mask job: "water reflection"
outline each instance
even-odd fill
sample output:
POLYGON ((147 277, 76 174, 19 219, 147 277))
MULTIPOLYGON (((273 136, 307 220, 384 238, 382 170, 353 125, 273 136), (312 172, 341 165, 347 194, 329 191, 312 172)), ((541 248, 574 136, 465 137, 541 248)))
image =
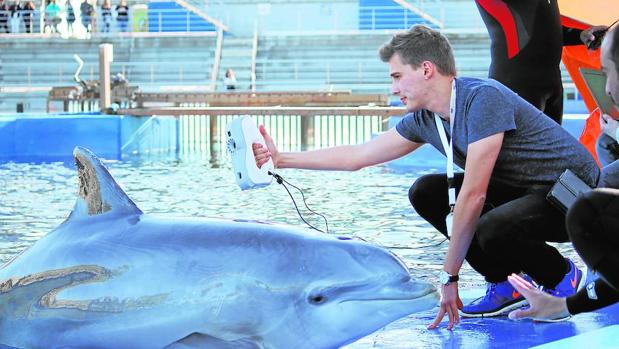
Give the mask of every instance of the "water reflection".
MULTIPOLYGON (((392 248, 409 266, 414 277, 433 280, 439 269, 448 244, 435 245, 443 240, 441 235, 413 211, 408 202, 407 189, 419 175, 435 171, 427 168, 394 172, 384 166, 361 170, 356 173, 296 170, 280 170, 280 174, 290 182, 303 189, 309 206, 327 217, 331 232, 340 235, 360 237, 370 242, 392 248)), ((112 175, 144 212, 166 216, 199 216, 264 220, 276 221, 298 226, 303 226, 286 191, 274 182, 269 187, 256 190, 242 191, 237 187, 227 157, 216 163, 199 153, 179 157, 174 154, 166 156, 138 157, 121 160, 105 161, 112 175)), ((0 261, 5 262, 60 224, 67 216, 73 206, 77 189, 77 180, 74 165, 70 163, 5 163, 0 165, 0 261)), ((318 227, 325 227, 321 217, 311 215, 303 208, 301 194, 291 190, 307 220, 318 227)), ((466 266, 463 272, 464 284, 482 285, 484 281, 466 266)), ((573 253, 568 243, 560 248, 569 255, 573 253)))
MULTIPOLYGON (((303 189, 309 206, 327 217, 331 233, 338 235, 361 238, 370 242, 391 248, 408 266, 414 278, 437 283, 436 275, 441 268, 448 244, 442 243, 443 237, 411 209, 407 196, 408 188, 419 175, 436 171, 428 168, 419 168, 405 172, 394 172, 384 166, 361 170, 355 173, 294 170, 280 170, 280 174, 290 182, 303 189)), ((213 162, 210 158, 197 154, 179 157, 173 154, 165 157, 145 157, 106 161, 110 171, 120 185, 144 212, 164 216, 221 217, 231 219, 267 220, 303 226, 286 191, 276 183, 259 190, 242 191, 237 187, 228 161, 213 162)), ((77 189, 76 173, 73 164, 59 163, 41 164, 13 163, 0 164, 0 263, 6 262, 59 225, 69 214, 73 206, 77 189)), ((374 344, 380 338, 385 348, 409 347, 398 339, 397 331, 405 331, 408 338, 422 334, 434 313, 422 325, 407 318, 391 326, 389 335, 379 334, 373 337, 374 344)), ((466 265, 461 272, 461 289, 483 285, 483 279, 466 265)), ((321 219, 302 210, 311 223, 320 227, 325 226, 321 219)), ((576 257, 569 244, 559 246, 567 256, 576 257)), ((428 347, 444 343, 444 339, 434 336, 428 347)), ((469 342, 472 337, 459 336, 453 343, 469 342)), ((302 199, 298 192, 291 191, 301 208, 302 199)), ((370 347, 369 343, 362 341, 353 347, 370 347)))

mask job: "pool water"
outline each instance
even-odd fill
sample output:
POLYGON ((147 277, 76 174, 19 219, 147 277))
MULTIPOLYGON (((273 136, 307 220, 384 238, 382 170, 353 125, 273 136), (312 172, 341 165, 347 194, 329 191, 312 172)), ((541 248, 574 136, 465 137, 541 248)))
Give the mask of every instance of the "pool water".
MULTIPOLYGON (((392 249, 408 266, 413 277, 437 284, 437 275, 448 245, 439 233, 413 211, 407 199, 408 187, 422 174, 440 172, 437 168, 425 167, 413 168, 405 172, 392 170, 387 166, 379 166, 352 173, 331 171, 283 170, 279 172, 286 180, 303 189, 310 208, 327 216, 330 233, 363 238, 370 242, 392 249)), ((275 182, 266 188, 242 191, 237 187, 228 159, 212 160, 205 155, 181 156, 127 159, 122 161, 106 161, 109 170, 119 184, 144 212, 161 216, 214 217, 265 220, 303 226, 286 191, 275 182)), ((76 170, 72 164, 60 163, 26 164, 28 163, 0 163, 0 263, 4 263, 59 225, 69 214, 74 204, 77 191, 76 170)), ((461 273, 460 290, 484 286, 483 279, 465 264, 461 273)), ((396 343, 401 338, 403 329, 396 326, 396 330, 380 336, 383 343, 396 343)), ((377 345, 376 339, 370 341, 366 338, 351 346, 355 348, 392 347, 392 345, 377 345)), ((305 212, 307 220, 324 230, 324 221, 305 212)), ((559 248, 567 256, 576 257, 570 244, 558 244, 559 248)), ((299 206, 303 207, 301 196, 291 187, 299 206)), ((414 337, 419 333, 407 331, 407 337, 414 337)), ((402 341, 403 348, 410 341, 402 341)))

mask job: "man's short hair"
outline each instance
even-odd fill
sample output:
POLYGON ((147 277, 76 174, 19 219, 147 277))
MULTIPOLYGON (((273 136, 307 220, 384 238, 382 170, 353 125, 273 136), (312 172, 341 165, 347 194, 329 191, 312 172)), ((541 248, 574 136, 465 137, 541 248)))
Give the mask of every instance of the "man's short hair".
POLYGON ((379 55, 383 62, 389 62, 393 55, 397 53, 404 64, 412 65, 415 69, 419 68, 424 61, 431 61, 437 68, 438 72, 444 75, 456 75, 456 67, 452 48, 447 38, 439 32, 423 25, 415 25, 405 32, 397 34, 380 48, 379 55))

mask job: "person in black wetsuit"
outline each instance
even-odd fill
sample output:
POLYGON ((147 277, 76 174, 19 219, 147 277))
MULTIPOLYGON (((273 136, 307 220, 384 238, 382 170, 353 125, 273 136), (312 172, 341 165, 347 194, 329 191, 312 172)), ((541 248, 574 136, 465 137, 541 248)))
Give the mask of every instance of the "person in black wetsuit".
POLYGON ((475 0, 491 39, 491 63, 488 76, 501 82, 561 125, 563 110, 563 90, 559 65, 561 60, 562 46, 583 44, 598 27, 592 27, 583 32, 577 29, 562 27, 557 0, 475 0))
MULTIPOLYGON (((577 251, 589 268, 597 272, 600 277, 572 296, 565 298, 552 297, 534 288, 519 276, 515 275, 509 277, 510 282, 529 301, 531 308, 513 311, 510 315, 511 319, 531 318, 544 320, 558 318, 599 309, 619 301, 619 189, 595 189, 579 198, 567 213, 566 225, 570 239, 577 251)), ((601 61, 603 70, 607 77, 606 91, 616 105, 619 105, 619 31, 616 27, 610 29, 606 35, 602 44, 601 61)), ((619 188, 619 161, 616 161, 603 169, 598 187, 619 188)))

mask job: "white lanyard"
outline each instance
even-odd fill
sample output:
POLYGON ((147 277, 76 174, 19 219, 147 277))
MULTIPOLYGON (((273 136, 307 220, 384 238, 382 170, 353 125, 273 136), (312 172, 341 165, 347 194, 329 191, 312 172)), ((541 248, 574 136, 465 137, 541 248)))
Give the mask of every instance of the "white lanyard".
POLYGON ((454 77, 452 84, 450 103, 449 115, 451 142, 447 142, 447 137, 440 117, 436 114, 434 114, 435 121, 444 150, 447 157, 446 170, 449 187, 448 188, 448 194, 450 210, 446 218, 446 223, 448 236, 451 236, 452 229, 453 215, 456 199, 455 188, 453 184, 454 174, 453 150, 454 146, 454 132, 453 132, 455 120, 456 98, 456 82, 454 77))

